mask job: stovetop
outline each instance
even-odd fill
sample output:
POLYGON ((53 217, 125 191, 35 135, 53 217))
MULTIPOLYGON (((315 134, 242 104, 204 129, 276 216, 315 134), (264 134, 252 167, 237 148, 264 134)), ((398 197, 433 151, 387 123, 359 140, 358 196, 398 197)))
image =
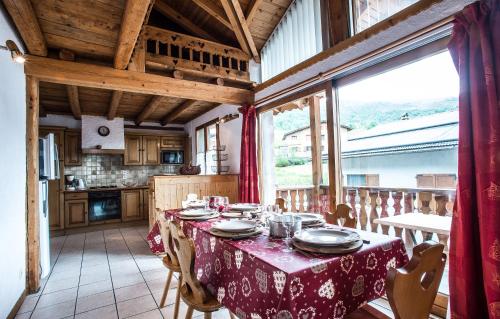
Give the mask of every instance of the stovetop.
POLYGON ((88 188, 92 190, 95 189, 103 189, 118 188, 118 186, 116 185, 109 185, 105 186, 92 186, 88 188))

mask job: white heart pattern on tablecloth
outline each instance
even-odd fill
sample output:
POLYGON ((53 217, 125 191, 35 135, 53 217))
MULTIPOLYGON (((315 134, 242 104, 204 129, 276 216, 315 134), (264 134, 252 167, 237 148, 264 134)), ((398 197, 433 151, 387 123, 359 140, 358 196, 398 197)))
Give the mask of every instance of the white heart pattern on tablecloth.
POLYGON ((262 319, 262 318, 259 314, 253 313, 251 313, 250 316, 251 319, 262 319))
POLYGON ((209 278, 211 273, 211 264, 209 263, 208 262, 205 266, 205 274, 207 278, 209 278))
POLYGON ((224 249, 223 255, 226 266, 226 267, 228 270, 231 269, 231 253, 229 251, 225 250, 224 249))
POLYGON ((356 297, 360 295, 364 292, 364 277, 361 275, 360 275, 356 277, 354 284, 351 291, 352 292, 352 296, 356 297))
POLYGON ((292 314, 287 310, 282 310, 278 312, 275 317, 277 319, 292 319, 292 314))
POLYGON ((315 308, 311 306, 305 309, 301 309, 298 314, 298 318, 301 319, 314 319, 316 315, 316 308, 315 308))
POLYGON ((263 293, 267 293, 267 274, 262 270, 257 268, 255 271, 255 275, 259 288, 259 290, 263 293))
POLYGON ((274 271, 273 274, 274 280, 274 284, 277 292, 281 295, 284 289, 285 284, 286 280, 286 276, 284 272, 282 271, 274 271))
POLYGON ((245 297, 248 297, 251 293, 252 290, 251 287, 249 279, 247 277, 243 277, 242 282, 242 292, 245 297))
POLYGON ((219 287, 218 290, 217 295, 217 299, 219 303, 223 303, 222 302, 225 296, 225 288, 223 287, 219 287))
POLYGON ((192 230, 192 234, 193 240, 196 240, 197 234, 197 228, 193 228, 192 230))
POLYGON ((200 280, 203 275, 203 269, 201 268, 200 267, 197 271, 197 279, 200 280))
POLYGON ((267 319, 272 319, 270 318, 274 319, 277 311, 276 310, 275 308, 269 308, 271 309, 267 309, 266 312, 267 319))
POLYGON ((348 255, 346 256, 342 256, 341 259, 341 265, 342 271, 348 274, 352 268, 354 264, 354 258, 352 255, 348 255))
POLYGON ((197 258, 199 258, 201 255, 201 249, 199 245, 196 245, 195 248, 195 253, 197 258))
POLYGON ((160 244, 161 240, 162 240, 161 235, 156 235, 155 237, 154 235, 154 240, 157 245, 160 244))
POLYGON ((343 304, 343 302, 344 301, 340 300, 335 304, 334 311, 334 319, 341 319, 345 316, 346 312, 346 308, 343 304))
POLYGON ((396 257, 392 257, 387 263, 386 265, 386 269, 389 270, 391 268, 396 268, 396 257))
POLYGON ((253 261, 254 260, 256 256, 250 253, 248 253, 248 257, 253 261))
POLYGON ((222 269, 221 263, 219 258, 216 258, 215 263, 215 268, 214 266, 216 274, 219 274, 221 271, 221 267, 222 269))
POLYGON ((313 259, 312 258, 311 263, 320 262, 322 262, 321 263, 316 264, 310 267, 313 273, 318 274, 326 270, 327 269, 327 265, 319 259, 313 259))
POLYGON ((207 254, 209 251, 209 242, 208 237, 207 239, 206 237, 202 239, 202 244, 204 253, 207 254))
POLYGON ((236 317, 239 318, 245 319, 246 318, 246 314, 241 308, 237 307, 235 313, 236 317))
POLYGON ((240 269, 242 262, 243 258, 243 254, 241 250, 236 250, 235 253, 235 261, 237 269, 240 269))
POLYGON ((366 268, 372 270, 374 270, 376 267, 378 262, 374 252, 373 254, 373 252, 368 255, 366 263, 366 268))
POLYGON ((329 280, 322 284, 318 291, 318 293, 320 297, 324 297, 328 299, 333 299, 335 292, 334 283, 333 285, 332 279, 329 279, 329 280))
POLYGON ((234 299, 236 292, 236 283, 233 281, 228 284, 228 289, 229 297, 234 300, 234 299))
POLYGON ((300 278, 296 277, 290 281, 290 290, 291 298, 292 300, 301 295, 303 291, 304 285, 300 282, 300 278))
POLYGON ((392 242, 385 242, 387 243, 383 243, 381 246, 383 251, 390 251, 392 248, 392 242))
POLYGON ((383 279, 379 279, 375 282, 374 286, 374 290, 376 294, 377 293, 380 297, 383 293, 385 288, 385 280, 383 279))
POLYGON ((210 247, 212 254, 215 250, 216 242, 216 238, 214 237, 210 237, 210 247))

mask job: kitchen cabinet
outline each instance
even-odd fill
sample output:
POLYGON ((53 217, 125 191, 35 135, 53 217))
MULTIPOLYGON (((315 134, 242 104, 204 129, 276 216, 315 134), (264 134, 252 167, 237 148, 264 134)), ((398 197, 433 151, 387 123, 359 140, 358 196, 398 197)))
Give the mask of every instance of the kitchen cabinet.
POLYGON ((66 131, 64 138, 64 145, 65 143, 64 152, 65 152, 64 157, 64 164, 67 166, 81 166, 82 162, 81 139, 81 132, 77 131, 66 131))
POLYGON ((142 205, 141 200, 142 196, 142 192, 139 188, 138 190, 126 190, 121 192, 122 219, 122 221, 129 221, 138 220, 142 219, 142 205))
POLYGON ((65 227, 68 228, 79 227, 84 226, 88 226, 88 193, 76 193, 74 194, 67 194, 65 198, 64 206, 65 216, 65 227))
POLYGON ((142 203, 142 209, 143 219, 147 219, 147 218, 149 214, 149 189, 143 189, 142 192, 142 199, 141 197, 142 203))
POLYGON ((124 165, 160 165, 160 136, 150 136, 132 135, 130 134, 125 136, 125 144, 124 165))

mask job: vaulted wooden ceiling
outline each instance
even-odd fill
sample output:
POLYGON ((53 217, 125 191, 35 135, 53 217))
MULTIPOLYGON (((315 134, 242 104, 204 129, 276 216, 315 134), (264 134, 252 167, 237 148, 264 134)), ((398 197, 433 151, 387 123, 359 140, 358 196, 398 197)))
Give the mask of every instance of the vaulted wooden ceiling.
MULTIPOLYGON (((117 69, 132 69, 138 71, 135 63, 129 64, 135 43, 145 24, 231 46, 240 49, 259 62, 259 51, 293 0, 158 0, 154 1, 106 0, 2 0, 17 26, 25 42, 30 54, 56 59, 108 66, 117 69), (41 37, 36 35, 36 23, 40 27, 41 37), (133 43, 129 43, 131 39, 135 39, 133 43)), ((220 104, 207 102, 201 98, 197 101, 165 96, 161 98, 151 95, 42 82, 40 86, 41 107, 47 113, 72 114, 77 118, 82 114, 102 115, 110 118, 117 116, 133 120, 138 124, 145 121, 154 121, 174 123, 185 123, 220 104)), ((241 87, 252 89, 243 83, 225 83, 218 79, 217 84, 241 87)), ((205 78, 196 80, 206 83, 214 83, 213 79, 205 78)), ((141 66, 147 72, 148 66, 141 66)), ((158 69, 150 71, 158 74, 158 69)), ((175 76, 169 72, 166 76, 175 76)))

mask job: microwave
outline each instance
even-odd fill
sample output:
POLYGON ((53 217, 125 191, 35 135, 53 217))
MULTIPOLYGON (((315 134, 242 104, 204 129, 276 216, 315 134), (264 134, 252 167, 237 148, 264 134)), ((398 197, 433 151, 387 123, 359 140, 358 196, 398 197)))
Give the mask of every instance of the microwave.
POLYGON ((182 150, 162 150, 160 155, 161 163, 164 164, 184 164, 184 151, 182 150))

